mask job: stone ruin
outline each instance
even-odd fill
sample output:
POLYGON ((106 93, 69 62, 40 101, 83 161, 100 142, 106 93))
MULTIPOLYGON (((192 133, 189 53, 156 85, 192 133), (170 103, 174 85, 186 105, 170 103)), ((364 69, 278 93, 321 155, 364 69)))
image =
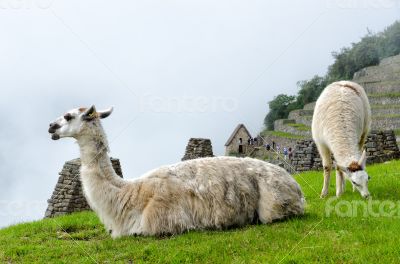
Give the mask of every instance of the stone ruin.
MULTIPOLYGON (((59 174, 60 176, 51 197, 48 201, 48 206, 45 215, 46 218, 51 217, 68 214, 74 212, 78 212, 87 210, 91 210, 83 193, 80 177, 80 169, 81 163, 80 159, 74 159, 66 162, 62 170, 59 174)), ((112 165, 116 173, 122 178, 122 172, 119 160, 111 158, 112 165)))
MULTIPOLYGON (((367 164, 379 163, 394 159, 400 159, 400 152, 396 140, 395 134, 393 130, 387 130, 385 131, 371 131, 366 140, 365 147, 367 154, 367 164)), ((291 160, 291 164, 295 171, 322 170, 322 162, 315 143, 311 140, 302 140, 297 142, 294 151, 293 159, 291 160)))
POLYGON ((191 138, 188 143, 185 153, 184 158, 183 156, 182 161, 204 157, 214 157, 213 153, 211 141, 210 139, 196 138, 191 138))

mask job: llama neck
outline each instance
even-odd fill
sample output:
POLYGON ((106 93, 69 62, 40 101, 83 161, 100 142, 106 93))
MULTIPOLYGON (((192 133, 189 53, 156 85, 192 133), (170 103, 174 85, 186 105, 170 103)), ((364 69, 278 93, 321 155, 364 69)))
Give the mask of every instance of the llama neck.
POLYGON ((80 147, 80 153, 82 165, 89 167, 93 167, 98 166, 101 164, 106 164, 109 159, 108 153, 109 149, 108 148, 108 144, 106 138, 99 135, 94 136, 83 136, 78 139, 78 143, 80 147))
POLYGON ((112 166, 108 153, 109 149, 107 139, 100 125, 98 125, 95 129, 86 135, 83 135, 78 138, 78 143, 80 147, 80 153, 82 166, 85 170, 82 176, 87 177, 93 178, 93 180, 105 180, 109 183, 117 186, 121 185, 122 180, 115 172, 112 166))
POLYGON ((125 184, 127 183, 116 174, 112 166, 108 152, 108 146, 106 138, 99 125, 98 131, 91 131, 90 135, 83 135, 77 138, 80 147, 81 161, 81 179, 84 192, 91 208, 98 214, 100 218, 107 222, 109 222, 103 219, 114 219, 118 213, 113 205, 121 189, 125 184))
POLYGON ((361 153, 357 143, 350 137, 346 137, 346 135, 337 135, 338 140, 334 141, 332 141, 329 145, 329 147, 333 154, 337 164, 341 166, 345 167, 349 166, 352 162, 356 161, 357 162, 361 156, 361 153))
POLYGON ((344 167, 348 167, 351 163, 358 162, 361 156, 361 154, 359 150, 349 148, 349 150, 343 150, 338 152, 335 158, 336 158, 336 162, 340 165, 344 167))

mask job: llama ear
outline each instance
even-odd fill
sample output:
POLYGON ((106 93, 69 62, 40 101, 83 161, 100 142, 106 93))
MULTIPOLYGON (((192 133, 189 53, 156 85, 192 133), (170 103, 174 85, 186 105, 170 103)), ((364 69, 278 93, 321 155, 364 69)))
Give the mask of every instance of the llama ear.
POLYGON ((82 119, 86 121, 90 121, 94 119, 98 116, 96 110, 95 106, 93 105, 83 114, 82 119))
POLYGON ((360 167, 364 170, 366 166, 366 164, 367 158, 365 148, 364 150, 359 161, 358 160, 358 165, 360 165, 360 167))
POLYGON ((99 117, 99 118, 103 119, 109 116, 113 111, 113 107, 109 107, 111 108, 105 110, 99 111, 97 112, 99 117))

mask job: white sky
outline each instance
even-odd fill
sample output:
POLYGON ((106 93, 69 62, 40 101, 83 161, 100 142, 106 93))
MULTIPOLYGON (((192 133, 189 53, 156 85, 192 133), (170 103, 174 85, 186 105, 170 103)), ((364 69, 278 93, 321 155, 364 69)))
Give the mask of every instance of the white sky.
POLYGON ((109 1, 1 0, 0 5, 0 88, 0 226, 42 217, 64 162, 78 156, 78 146, 71 140, 51 141, 46 129, 51 121, 71 108, 96 104, 97 108, 116 107, 113 115, 103 122, 108 135, 113 156, 121 159, 124 177, 134 178, 155 167, 179 161, 183 156, 189 137, 206 137, 212 140, 215 155, 223 155, 224 143, 238 123, 244 123, 253 134, 260 132, 269 101, 279 93, 297 94, 296 82, 325 72, 332 61, 331 53, 360 39, 368 30, 380 31, 400 17, 400 0, 318 0, 245 1, 229 0, 173 1, 167 0, 125 1, 113 2, 109 1))

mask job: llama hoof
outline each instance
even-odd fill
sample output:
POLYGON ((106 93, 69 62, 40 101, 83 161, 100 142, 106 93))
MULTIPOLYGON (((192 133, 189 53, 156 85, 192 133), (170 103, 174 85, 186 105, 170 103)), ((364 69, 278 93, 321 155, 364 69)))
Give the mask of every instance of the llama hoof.
POLYGON ((325 198, 328 194, 329 193, 321 193, 320 197, 321 199, 325 198))

